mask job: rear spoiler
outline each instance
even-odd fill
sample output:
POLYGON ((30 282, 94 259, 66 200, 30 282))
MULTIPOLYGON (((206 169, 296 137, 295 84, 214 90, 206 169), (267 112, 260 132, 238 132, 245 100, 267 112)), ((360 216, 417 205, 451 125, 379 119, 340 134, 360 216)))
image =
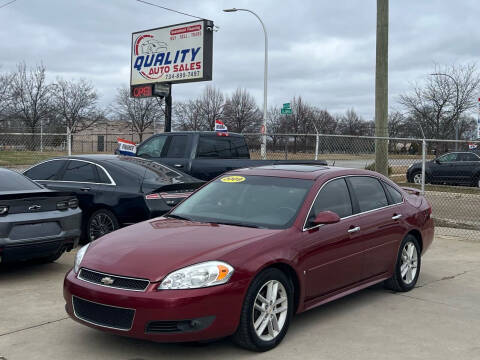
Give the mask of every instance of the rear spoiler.
POLYGON ((417 195, 417 196, 421 195, 421 191, 419 189, 408 187, 402 187, 402 189, 411 194, 417 195))

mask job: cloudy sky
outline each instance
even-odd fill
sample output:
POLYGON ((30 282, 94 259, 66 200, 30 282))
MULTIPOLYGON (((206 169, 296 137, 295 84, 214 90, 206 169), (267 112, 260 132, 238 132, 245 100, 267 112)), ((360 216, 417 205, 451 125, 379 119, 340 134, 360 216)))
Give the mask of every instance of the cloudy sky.
MULTIPOLYGON (((231 7, 248 8, 256 12, 265 22, 269 35, 269 106, 278 106, 295 96, 300 95, 310 102, 337 114, 353 107, 365 118, 372 119, 374 112, 374 81, 375 59, 376 0, 265 0, 261 1, 227 0, 148 0, 153 2, 212 20, 220 29, 214 35, 213 81, 175 85, 173 89, 173 102, 198 96, 206 85, 211 83, 228 94, 238 87, 246 88, 255 96, 260 107, 263 100, 263 32, 255 16, 244 12, 222 13, 222 9, 231 7)), ((194 19, 130 0, 18 0, 0 10, 0 71, 13 70, 20 60, 32 65, 43 62, 52 80, 59 76, 66 78, 85 78, 94 83, 100 94, 102 104, 110 104, 118 87, 129 85, 131 32, 195 20, 194 19)), ((389 80, 390 107, 396 107, 399 94, 409 90, 414 82, 421 82, 436 64, 444 65, 477 62, 480 50, 479 12, 478 1, 471 0, 453 1, 433 1, 404 0, 390 2, 390 76, 389 80)), ((10 1, 0 0, 0 6, 10 1)))

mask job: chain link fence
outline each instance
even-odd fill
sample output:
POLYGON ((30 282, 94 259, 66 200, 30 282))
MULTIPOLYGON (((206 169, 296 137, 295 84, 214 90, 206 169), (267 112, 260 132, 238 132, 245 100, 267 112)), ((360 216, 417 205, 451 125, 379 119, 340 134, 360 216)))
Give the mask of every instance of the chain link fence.
MULTIPOLYGON (((476 145, 480 149, 480 142, 425 139, 388 138, 388 165, 389 177, 400 186, 415 187, 423 191, 433 207, 433 216, 437 225, 471 230, 471 237, 476 237, 480 228, 480 158, 476 154, 476 145), (458 155, 444 155, 455 153, 458 155)), ((325 134, 268 134, 266 159, 284 160, 324 159, 330 166, 375 170, 375 141, 380 139, 374 137, 325 134)), ((117 146, 117 137, 137 142, 141 140, 129 134, 107 134, 71 135, 70 140, 66 134, 54 134, 0 133, 0 166, 12 168, 21 171, 36 163, 55 156, 69 155, 68 147, 71 146, 71 154, 113 154, 117 146)), ((262 134, 244 134, 250 150, 251 158, 261 159, 262 134)), ((153 134, 144 134, 144 140, 153 134)))

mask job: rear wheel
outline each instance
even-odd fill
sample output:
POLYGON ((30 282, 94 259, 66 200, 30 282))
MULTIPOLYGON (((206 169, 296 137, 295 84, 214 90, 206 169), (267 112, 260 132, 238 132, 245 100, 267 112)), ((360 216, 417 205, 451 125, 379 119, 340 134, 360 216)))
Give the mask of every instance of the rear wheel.
POLYGON ((400 247, 393 276, 384 283, 386 287, 392 290, 400 292, 407 292, 414 288, 419 276, 421 264, 421 253, 417 238, 410 234, 404 238, 400 247))
POLYGON ((253 281, 249 288, 243 305, 239 327, 233 337, 234 342, 240 346, 247 349, 260 352, 270 350, 279 344, 286 334, 293 312, 293 286, 289 278, 281 271, 274 268, 270 268, 259 274, 253 281))
POLYGON ((118 221, 115 216, 112 212, 106 209, 101 209, 92 213, 86 224, 86 238, 88 242, 94 241, 100 237, 118 229, 119 225, 118 221))
POLYGON ((417 184, 421 184, 422 182, 422 173, 420 172, 416 172, 412 174, 412 177, 413 183, 417 184))

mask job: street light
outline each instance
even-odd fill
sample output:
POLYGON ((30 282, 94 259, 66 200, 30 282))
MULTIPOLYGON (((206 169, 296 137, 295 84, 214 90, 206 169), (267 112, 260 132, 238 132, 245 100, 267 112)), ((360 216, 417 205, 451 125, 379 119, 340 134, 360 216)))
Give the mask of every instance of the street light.
POLYGON ((266 130, 267 123, 266 125, 267 119, 267 89, 268 67, 268 40, 266 28, 263 22, 259 16, 254 12, 248 9, 241 9, 231 8, 229 9, 224 9, 223 12, 232 12, 243 11, 248 12, 254 15, 260 22, 262 26, 264 32, 265 40, 265 49, 264 72, 264 99, 263 108, 264 106, 263 113, 263 133, 261 149, 261 155, 264 160, 266 157, 266 134, 267 128, 266 130))
POLYGON ((455 126, 455 136, 456 140, 455 145, 455 151, 458 151, 458 140, 459 134, 458 111, 459 91, 459 87, 458 83, 454 77, 448 74, 444 73, 433 73, 429 75, 436 76, 445 76, 449 78, 454 82, 456 89, 456 93, 455 114, 455 121, 456 119, 455 126))

